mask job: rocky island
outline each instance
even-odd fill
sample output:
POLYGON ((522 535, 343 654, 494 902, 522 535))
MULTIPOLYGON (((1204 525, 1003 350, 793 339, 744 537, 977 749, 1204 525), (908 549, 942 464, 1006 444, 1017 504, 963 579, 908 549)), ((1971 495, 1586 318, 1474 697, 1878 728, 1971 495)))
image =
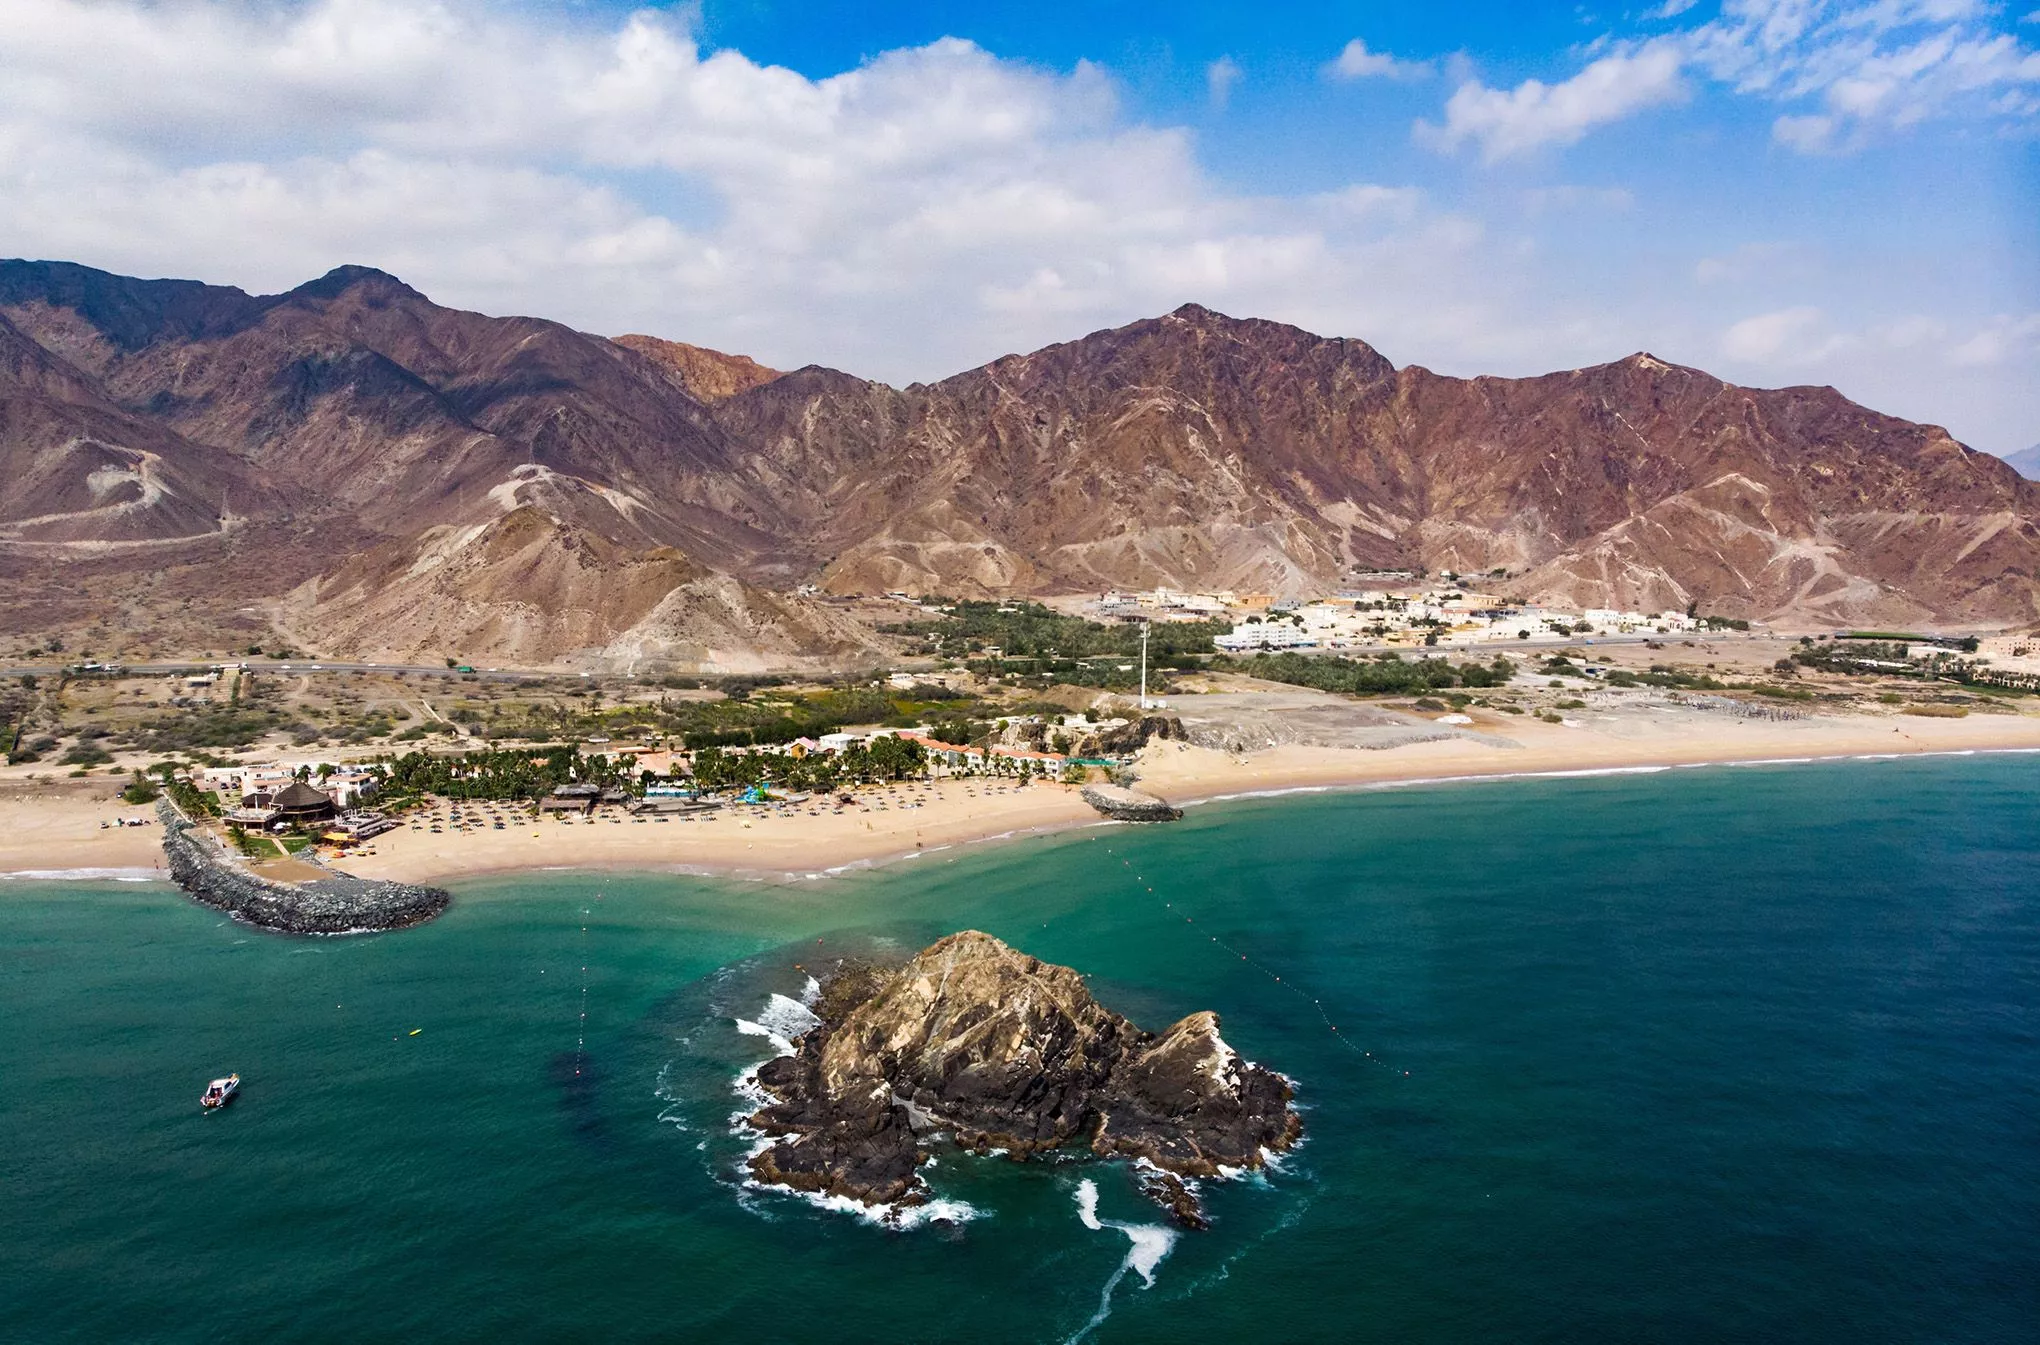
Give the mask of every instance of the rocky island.
POLYGON ((942 1134, 975 1153, 1002 1151, 1016 1160, 1059 1149, 1086 1148, 1098 1157, 1142 1160, 1143 1188, 1186 1227, 1205 1226, 1200 1203, 1188 1179, 1220 1175, 1220 1168, 1255 1168, 1296 1142, 1302 1130, 1286 1078, 1238 1056, 1219 1036, 1219 1019, 1211 1012, 1194 1013, 1156 1035, 1095 1001, 1078 972, 1024 955, 988 934, 966 931, 944 937, 892 973, 853 962, 828 980, 814 1009, 820 1023, 796 1041, 794 1054, 767 1061, 756 1076, 772 1100, 748 1121, 774 1141, 750 1159, 751 1172, 764 1183, 849 1198, 871 1205, 923 1203, 928 1193, 918 1171, 942 1134))

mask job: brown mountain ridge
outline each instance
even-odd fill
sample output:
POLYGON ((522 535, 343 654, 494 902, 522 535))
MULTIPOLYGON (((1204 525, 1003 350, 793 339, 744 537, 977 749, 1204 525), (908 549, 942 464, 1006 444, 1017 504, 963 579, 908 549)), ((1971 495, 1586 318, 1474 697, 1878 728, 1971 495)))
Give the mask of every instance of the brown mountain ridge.
POLYGON ((786 373, 698 347, 638 335, 608 340, 542 320, 443 309, 387 273, 347 266, 281 295, 116 275, 66 263, 0 261, 0 581, 0 629, 24 633, 99 628, 168 639, 171 612, 212 631, 269 628, 335 657, 463 656, 532 664, 723 670, 852 662, 880 655, 879 638, 796 588, 1004 595, 1166 585, 1295 593, 1332 587, 1357 566, 1508 572, 1509 593, 1576 606, 1685 607, 1809 626, 1866 622, 2027 623, 2040 619, 2040 487, 1938 429, 1876 414, 1826 388, 1746 389, 1647 355, 1528 379, 1457 379, 1392 364, 1368 345, 1191 306, 926 384, 897 388, 815 366, 786 373))

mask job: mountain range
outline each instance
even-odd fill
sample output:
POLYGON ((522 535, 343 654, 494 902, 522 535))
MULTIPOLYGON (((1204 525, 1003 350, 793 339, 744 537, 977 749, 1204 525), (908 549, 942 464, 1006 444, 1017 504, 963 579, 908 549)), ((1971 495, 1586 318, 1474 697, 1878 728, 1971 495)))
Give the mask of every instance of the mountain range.
POLYGON ((2040 621, 2040 486, 1940 430, 1872 412, 1828 388, 1747 389, 1647 355, 1527 379, 1455 378, 1393 364, 1365 343, 1186 307, 904 389, 815 366, 784 372, 694 345, 637 335, 607 339, 533 317, 496 318, 442 307, 387 273, 349 265, 278 296, 180 280, 138 280, 63 262, 1 261, 0 279, 0 632, 68 634, 107 647, 214 647, 274 633, 329 656, 728 671, 882 658, 885 640, 826 595, 894 591, 1000 597, 1157 586, 1292 594, 1334 588, 1355 570, 1418 568, 1480 574, 1506 595, 1579 607, 1687 608, 1808 627, 1863 623, 2024 624, 2040 621))

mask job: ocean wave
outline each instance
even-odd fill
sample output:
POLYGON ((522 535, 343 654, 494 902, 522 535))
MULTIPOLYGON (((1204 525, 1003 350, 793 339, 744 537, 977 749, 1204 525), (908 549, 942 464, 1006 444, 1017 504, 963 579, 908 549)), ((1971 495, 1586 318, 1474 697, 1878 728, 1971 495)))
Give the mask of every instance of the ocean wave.
MULTIPOLYGON (((963 1200, 938 1197, 921 1204, 866 1204, 850 1198, 800 1190, 747 1176, 735 1183, 742 1192, 793 1196, 820 1210, 853 1215, 865 1222, 891 1230, 910 1231, 935 1222, 962 1224, 987 1215, 963 1200)), ((766 1039, 774 1049, 773 1059, 795 1055, 793 1040, 821 1023, 810 1007, 820 997, 821 985, 809 974, 798 999, 774 991, 754 1019, 730 1018, 739 1034, 766 1039)), ((739 1071, 732 1081, 732 1091, 747 1104, 729 1116, 730 1134, 747 1144, 739 1169, 748 1174, 750 1161, 778 1141, 749 1123, 752 1116, 774 1100, 757 1079, 765 1060, 760 1060, 739 1071)), ((764 1214, 755 1204, 739 1199, 744 1208, 764 1214)))
POLYGON ((1100 1219, 1097 1213, 1098 1193, 1094 1180, 1085 1177, 1078 1184, 1075 1195, 1080 1222, 1091 1231, 1116 1230, 1125 1234, 1131 1243, 1124 1259, 1108 1278, 1101 1291, 1099 1306, 1087 1323, 1068 1339, 1067 1345, 1078 1345, 1110 1316, 1112 1294, 1129 1271, 1139 1274, 1146 1288, 1153 1288, 1158 1267, 1172 1249, 1179 1234, 1165 1225, 1135 1224, 1100 1219))
POLYGON ((790 1043, 787 1053, 791 1053, 790 1040, 799 1038, 821 1024, 807 1003, 780 993, 773 993, 758 1017, 757 1023, 790 1043))
POLYGON ((167 875, 159 869, 135 867, 84 867, 63 869, 39 869, 0 871, 0 881, 95 881, 150 882, 167 880, 167 875))
POLYGON ((846 1197, 797 1190, 788 1186, 770 1184, 751 1179, 743 1183, 745 1188, 754 1192, 793 1196, 818 1209, 852 1216, 869 1225, 896 1231, 912 1231, 934 1222, 961 1224, 985 1217, 987 1213, 964 1201, 940 1198, 916 1205, 889 1204, 869 1205, 846 1197))
POLYGON ((761 1022, 740 1018, 733 1019, 736 1030, 742 1035, 762 1037, 771 1042, 777 1056, 790 1056, 795 1054, 795 1047, 789 1038, 761 1022))

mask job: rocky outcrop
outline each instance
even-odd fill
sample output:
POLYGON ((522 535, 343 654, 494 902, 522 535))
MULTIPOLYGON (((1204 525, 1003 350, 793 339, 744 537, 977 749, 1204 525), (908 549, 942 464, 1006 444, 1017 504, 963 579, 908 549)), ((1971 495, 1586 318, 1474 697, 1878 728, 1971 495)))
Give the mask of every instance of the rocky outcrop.
POLYGON ((1177 820, 1183 816, 1182 810, 1157 797, 1115 784, 1090 784, 1081 789, 1081 797, 1103 816, 1115 821, 1138 822, 1159 822, 1177 820))
POLYGON ((1085 757, 1131 757, 1153 740, 1183 740, 1187 736, 1182 721, 1175 716, 1145 715, 1124 724, 1102 730, 1085 738, 1078 745, 1077 755, 1085 757))
POLYGON ((775 1140, 749 1161, 762 1182, 874 1204, 921 1203, 927 1196, 918 1171, 940 1134, 979 1154, 1001 1150, 1018 1161, 1053 1150, 1084 1148, 1100 1157, 1144 1160, 1145 1187, 1179 1222, 1200 1227, 1204 1217, 1189 1179, 1219 1175, 1220 1168, 1254 1168, 1294 1144, 1302 1131, 1286 1079, 1240 1057, 1222 1040, 1216 1014, 1197 1012, 1155 1035, 1095 1002, 1079 973, 1032 958, 979 931, 964 931, 939 940, 892 974, 854 966, 831 979, 815 1009, 821 1022, 797 1042, 795 1053, 761 1065, 757 1081, 774 1099, 748 1122, 775 1140))
POLYGON ((185 815, 166 800, 158 804, 168 868, 172 880, 198 903, 223 911, 242 922, 272 931, 304 935, 335 935, 379 932, 424 923, 446 910, 451 895, 442 889, 339 875, 302 883, 281 883, 261 878, 239 867, 212 842, 196 832, 185 815))

